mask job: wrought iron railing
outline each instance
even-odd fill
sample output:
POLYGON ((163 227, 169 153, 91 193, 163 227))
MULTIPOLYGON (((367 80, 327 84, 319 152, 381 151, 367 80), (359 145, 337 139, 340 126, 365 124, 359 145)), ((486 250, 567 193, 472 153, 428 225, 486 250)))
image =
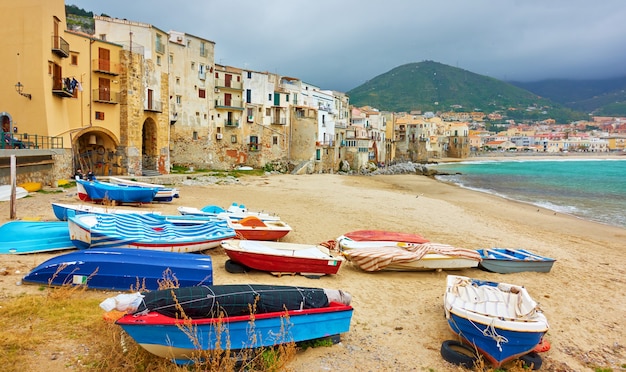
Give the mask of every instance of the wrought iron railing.
POLYGON ((1 132, 2 136, 2 141, 0 141, 0 149, 59 149, 63 148, 63 138, 61 137, 46 136, 34 134, 20 133, 21 134, 6 132, 1 132))

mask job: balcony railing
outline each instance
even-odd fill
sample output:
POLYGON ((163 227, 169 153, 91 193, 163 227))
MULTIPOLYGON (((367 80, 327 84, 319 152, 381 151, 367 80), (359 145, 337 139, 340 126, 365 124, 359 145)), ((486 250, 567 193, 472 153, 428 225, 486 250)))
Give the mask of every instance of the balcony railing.
POLYGON ((119 75, 120 67, 119 63, 111 62, 110 60, 102 59, 93 59, 92 62, 92 68, 94 72, 97 72, 116 76, 119 75))
POLYGON ((158 112, 162 112, 162 103, 159 101, 153 100, 149 100, 144 103, 144 111, 158 112))
POLYGON ((78 82, 73 79, 67 78, 63 78, 59 76, 53 76, 52 93, 60 97, 68 98, 73 97, 75 93, 78 88, 78 82))
POLYGON ((69 43, 59 36, 52 36, 52 52, 59 56, 63 58, 65 58, 69 57, 69 53, 70 49, 69 47, 69 43))
POLYGON ((224 119, 224 125, 228 127, 238 127, 239 125, 239 120, 233 119, 224 119))
POLYGON ((15 134, 7 132, 0 132, 1 134, 2 141, 0 141, 0 149, 63 149, 63 137, 56 137, 28 134, 29 133, 15 134))
POLYGON ((231 80, 227 81, 224 79, 215 79, 215 87, 218 88, 229 88, 239 90, 243 89, 242 88, 242 84, 241 82, 233 81, 231 80))
POLYGON ((155 43, 155 51, 161 54, 163 54, 165 51, 165 45, 162 43, 159 42, 155 43))
POLYGON ((108 103, 112 104, 116 104, 120 102, 120 92, 116 92, 106 89, 94 89, 92 92, 92 98, 94 102, 108 103))
POLYGON ((232 99, 228 101, 221 99, 217 99, 219 100, 215 100, 215 107, 218 108, 234 108, 238 109, 243 110, 242 104, 242 100, 238 100, 232 99))
POLYGON ((282 117, 280 118, 272 118, 272 125, 286 125, 287 121, 286 122, 286 118, 282 117))
POLYGON ((261 146, 260 143, 249 143, 248 146, 249 151, 251 152, 255 152, 260 151, 261 146))

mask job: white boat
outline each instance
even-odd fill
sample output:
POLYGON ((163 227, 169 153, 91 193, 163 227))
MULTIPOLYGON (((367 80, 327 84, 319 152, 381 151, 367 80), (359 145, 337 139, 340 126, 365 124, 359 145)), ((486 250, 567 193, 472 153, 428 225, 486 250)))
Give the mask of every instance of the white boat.
POLYGON ((342 256, 332 256, 328 248, 318 245, 301 244, 281 242, 230 239, 220 242, 222 246, 231 260, 247 268, 275 273, 295 273, 321 275, 328 274, 336 274, 344 260, 342 256))
POLYGON ((462 276, 448 275, 446 289, 444 297, 444 307, 447 321, 452 331, 459 336, 464 343, 477 350, 496 368, 509 361, 528 354, 540 343, 549 326, 546 318, 535 301, 531 297, 523 286, 504 283, 489 282, 462 276))
MULTIPOLYGON (((9 201, 11 197, 11 185, 0 185, 0 201, 9 201)), ((28 195, 28 191, 27 190, 23 188, 18 186, 17 188, 16 186, 16 199, 19 199, 24 197, 28 195)))
POLYGON ((415 271, 438 270, 456 270, 477 267, 480 261, 480 255, 474 250, 455 247, 450 245, 430 242, 420 244, 414 243, 387 241, 355 241, 341 236, 338 242, 342 254, 355 265, 365 271, 415 271))
POLYGON ((162 213, 158 211, 139 209, 126 209, 115 207, 111 207, 80 204, 75 204, 55 203, 51 203, 54 214, 60 221, 67 221, 68 217, 68 211, 74 211, 75 214, 82 214, 86 213, 99 214, 152 214, 159 215, 162 213))
POLYGON ((200 209, 192 207, 186 207, 182 206, 177 208, 180 214, 185 215, 208 216, 216 217, 224 219, 231 218, 229 219, 237 220, 252 216, 260 219, 263 221, 280 221, 280 217, 278 216, 263 212, 255 212, 249 211, 243 204, 232 203, 232 205, 226 209, 220 207, 215 205, 209 205, 200 209))

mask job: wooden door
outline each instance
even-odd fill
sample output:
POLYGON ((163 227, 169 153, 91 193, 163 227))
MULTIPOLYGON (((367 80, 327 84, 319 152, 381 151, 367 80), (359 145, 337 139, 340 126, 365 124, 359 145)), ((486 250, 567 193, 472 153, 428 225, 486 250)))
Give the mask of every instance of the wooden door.
POLYGON ((105 101, 109 102, 111 97, 110 88, 110 80, 106 78, 99 78, 99 100, 101 101, 105 101))
POLYGON ((98 53, 99 57, 98 62, 98 69, 102 71, 110 71, 110 51, 107 49, 103 48, 99 48, 98 53))

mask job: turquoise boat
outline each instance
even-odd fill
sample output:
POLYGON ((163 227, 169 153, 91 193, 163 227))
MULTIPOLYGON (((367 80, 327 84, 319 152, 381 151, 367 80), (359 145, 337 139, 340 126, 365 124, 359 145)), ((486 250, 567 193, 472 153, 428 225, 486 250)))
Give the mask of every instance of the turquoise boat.
POLYGON ((64 221, 19 221, 9 221, 0 226, 0 254, 25 254, 64 250, 77 249, 70 239, 68 223, 64 221))

